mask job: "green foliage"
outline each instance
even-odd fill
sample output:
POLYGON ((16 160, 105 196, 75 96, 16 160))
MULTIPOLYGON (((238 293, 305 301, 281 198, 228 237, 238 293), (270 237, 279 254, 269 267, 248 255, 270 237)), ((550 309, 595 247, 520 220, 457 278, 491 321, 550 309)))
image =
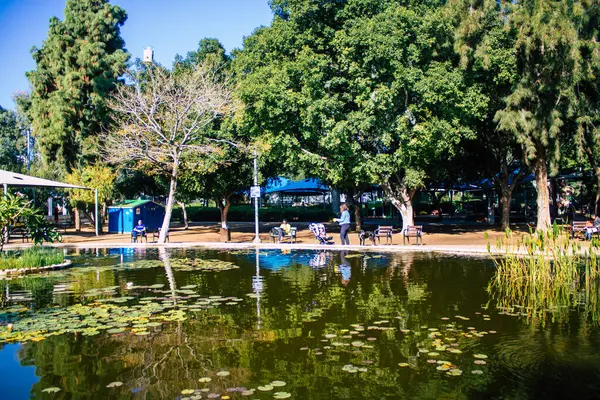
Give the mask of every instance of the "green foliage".
POLYGON ((410 196, 399 197, 397 191, 420 188, 439 160, 453 157, 462 139, 475 135, 466 121, 483 117, 487 100, 477 85, 466 83, 452 47, 454 29, 435 0, 406 5, 403 1, 359 1, 318 3, 306 0, 273 4, 277 11, 272 26, 260 29, 245 40, 244 50, 235 56, 234 65, 241 78, 239 95, 248 106, 245 122, 262 133, 272 146, 275 158, 283 158, 290 170, 302 169, 338 187, 357 187, 372 183, 383 184, 387 194, 400 200, 410 202, 410 196))
POLYGON ((4 233, 12 227, 21 225, 29 231, 31 239, 37 244, 41 244, 44 242, 52 242, 62 240, 61 235, 52 227, 47 222, 43 213, 39 210, 32 207, 30 203, 25 198, 8 193, 0 198, 0 232, 3 232, 0 236, 0 251, 2 251, 5 243, 5 237, 4 233))
MULTIPOLYGON (((99 164, 94 165, 89 165, 75 170, 66 177, 66 181, 71 184, 92 188, 98 190, 98 198, 99 202, 104 203, 111 199, 114 194, 114 189, 115 173, 109 167, 99 164)), ((73 207, 83 207, 95 204, 95 191, 91 190, 78 190, 76 189, 71 191, 70 201, 73 207)))
POLYGON ((16 112, 0 107, 0 169, 17 172, 21 172, 26 154, 26 138, 23 131, 23 124, 16 112))
POLYGON ((0 253, 0 270, 28 268, 35 268, 59 264, 63 263, 65 259, 63 250, 39 247, 33 247, 21 251, 0 253))
MULTIPOLYGON (((281 208, 277 207, 259 208, 259 217, 261 221, 270 222, 279 222, 285 219, 291 222, 324 222, 329 221, 336 215, 328 208, 325 209, 321 207, 316 206, 314 207, 303 207, 281 208)), ((205 222, 220 221, 220 210, 216 207, 204 207, 192 205, 186 207, 189 220, 200 222, 205 222)), ((254 221, 254 208, 250 205, 234 205, 229 208, 228 221, 254 221)), ((173 218, 181 219, 181 209, 175 209, 173 213, 173 218)))
POLYGON ((124 42, 120 35, 120 29, 127 17, 125 11, 119 7, 109 4, 107 0, 67 0, 64 21, 55 18, 51 19, 48 35, 41 48, 34 48, 32 52, 37 68, 27 73, 32 86, 30 116, 40 151, 46 163, 55 159, 63 170, 69 171, 88 160, 98 158, 98 135, 109 126, 110 118, 106 102, 107 96, 115 86, 125 69, 129 56, 124 47, 124 42))
POLYGON ((498 308, 510 312, 515 312, 515 304, 527 310, 527 318, 535 318, 545 323, 548 312, 561 321, 569 317, 569 310, 577 306, 583 306, 585 311, 593 314, 594 319, 598 318, 598 306, 600 299, 598 295, 600 280, 600 261, 597 244, 592 242, 584 252, 580 243, 569 239, 559 226, 553 225, 552 229, 545 232, 541 231, 524 235, 513 244, 513 233, 506 229, 505 239, 499 240, 496 247, 504 251, 503 256, 492 256, 497 269, 494 278, 488 285, 488 290, 498 303, 498 308))

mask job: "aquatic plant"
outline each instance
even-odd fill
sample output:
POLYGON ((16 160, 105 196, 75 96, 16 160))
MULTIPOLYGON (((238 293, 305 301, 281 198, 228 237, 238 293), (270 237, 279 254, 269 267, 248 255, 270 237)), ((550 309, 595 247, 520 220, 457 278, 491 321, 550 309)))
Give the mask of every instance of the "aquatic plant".
POLYGON ((596 241, 591 241, 586 249, 579 241, 572 240, 560 227, 555 225, 552 230, 545 232, 530 232, 514 240, 513 233, 507 230, 505 237, 497 242, 497 248, 505 250, 501 256, 491 255, 496 267, 495 275, 488 285, 488 291, 496 302, 496 307, 506 314, 540 318, 543 322, 549 312, 554 319, 565 316, 572 307, 583 307, 585 311, 596 314, 598 301, 597 291, 600 280, 600 260, 598 256, 598 245, 596 241))
POLYGON ((33 247, 20 251, 4 252, 0 253, 0 270, 30 268, 37 268, 57 264, 62 264, 65 260, 63 250, 44 247, 33 247))

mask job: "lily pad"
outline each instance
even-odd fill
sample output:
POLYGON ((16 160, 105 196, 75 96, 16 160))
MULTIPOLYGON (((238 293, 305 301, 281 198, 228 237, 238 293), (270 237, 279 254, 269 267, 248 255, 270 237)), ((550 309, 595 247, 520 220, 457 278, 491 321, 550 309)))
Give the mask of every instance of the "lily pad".
POLYGON ((276 399, 285 399, 291 397, 291 394, 287 392, 277 392, 272 396, 276 399))
POLYGON ((185 395, 190 394, 196 393, 194 389, 185 389, 181 391, 181 394, 185 395))
POLYGON ((123 382, 117 381, 109 383, 106 387, 108 388, 112 388, 119 387, 123 385, 123 382))
POLYGON ((50 388, 43 389, 42 392, 49 393, 56 393, 60 391, 61 389, 57 387, 48 387, 50 388))
POLYGON ((209 377, 201 377, 203 378, 199 378, 198 381, 202 383, 207 383, 212 381, 213 380, 209 377))
POLYGON ((258 386, 258 388, 257 389, 261 391, 269 391, 273 390, 273 386, 272 386, 268 384, 263 386, 258 386))
POLYGON ((274 387, 282 387, 286 385, 286 382, 282 381, 275 380, 277 381, 271 381, 270 385, 274 387))
POLYGON ((230 372, 228 371, 220 371, 215 374, 220 377, 225 377, 230 375, 230 372))
POLYGON ((487 355, 483 354, 474 354, 474 357, 478 359, 487 359, 488 357, 487 355))

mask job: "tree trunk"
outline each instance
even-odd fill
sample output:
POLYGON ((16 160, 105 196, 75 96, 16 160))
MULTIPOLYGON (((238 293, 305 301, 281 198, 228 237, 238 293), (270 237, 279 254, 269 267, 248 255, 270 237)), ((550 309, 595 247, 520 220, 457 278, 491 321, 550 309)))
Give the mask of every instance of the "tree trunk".
POLYGON ((184 227, 184 228, 186 231, 189 227, 187 212, 186 208, 185 203, 181 201, 177 201, 177 204, 181 207, 182 211, 184 227))
POLYGON ((179 161, 176 157, 173 163, 173 170, 171 175, 169 193, 168 200, 165 209, 165 215, 161 229, 158 241, 159 244, 164 244, 166 240, 166 237, 169 231, 172 212, 175 201, 175 197, 177 185, 178 169, 179 165, 179 161))
POLYGON ((544 157, 536 159, 533 170, 535 176, 537 195, 537 221, 536 230, 541 231, 547 230, 551 224, 549 205, 550 197, 549 199, 548 180, 548 170, 545 159, 544 157))
POLYGON ((600 167, 593 167, 596 178, 596 193, 594 211, 594 215, 599 217, 600 213, 600 167))
POLYGON ((80 212, 78 207, 77 206, 73 208, 74 213, 75 223, 75 228, 77 232, 80 232, 81 230, 81 217, 80 212))
POLYGON ((228 229, 228 213, 231 203, 231 195, 227 195, 225 198, 226 199, 216 198, 215 201, 220 211, 221 226, 220 229, 220 237, 222 242, 231 242, 231 237, 230 232, 228 229))
POLYGON ((356 231, 359 232, 362 228, 362 220, 360 203, 355 202, 353 205, 354 210, 356 227, 356 231))
POLYGON ((503 230, 509 229, 510 224, 510 213, 511 209, 510 206, 512 195, 512 189, 508 186, 503 186, 501 189, 501 197, 500 199, 502 212, 501 215, 501 225, 503 230))
POLYGON ((358 194, 352 189, 346 189, 346 202, 354 211, 356 227, 356 231, 360 231, 362 228, 362 220, 361 213, 360 202, 356 201, 356 195, 360 198, 362 194, 359 190, 358 194))
POLYGON ((409 226, 414 225, 414 211, 412 203, 412 200, 416 192, 415 188, 409 190, 404 184, 400 184, 397 188, 388 183, 382 185, 386 194, 390 199, 392 203, 400 213, 402 218, 402 232, 409 226))

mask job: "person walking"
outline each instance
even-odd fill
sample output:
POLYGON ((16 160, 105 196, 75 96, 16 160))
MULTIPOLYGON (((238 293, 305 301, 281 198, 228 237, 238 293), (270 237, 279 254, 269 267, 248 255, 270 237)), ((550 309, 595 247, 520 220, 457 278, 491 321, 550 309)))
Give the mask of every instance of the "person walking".
POLYGON ((340 226, 340 235, 341 245, 350 245, 350 242, 348 236, 350 225, 350 214, 347 206, 344 202, 340 207, 341 215, 339 219, 337 218, 334 219, 334 222, 338 222, 340 226))

